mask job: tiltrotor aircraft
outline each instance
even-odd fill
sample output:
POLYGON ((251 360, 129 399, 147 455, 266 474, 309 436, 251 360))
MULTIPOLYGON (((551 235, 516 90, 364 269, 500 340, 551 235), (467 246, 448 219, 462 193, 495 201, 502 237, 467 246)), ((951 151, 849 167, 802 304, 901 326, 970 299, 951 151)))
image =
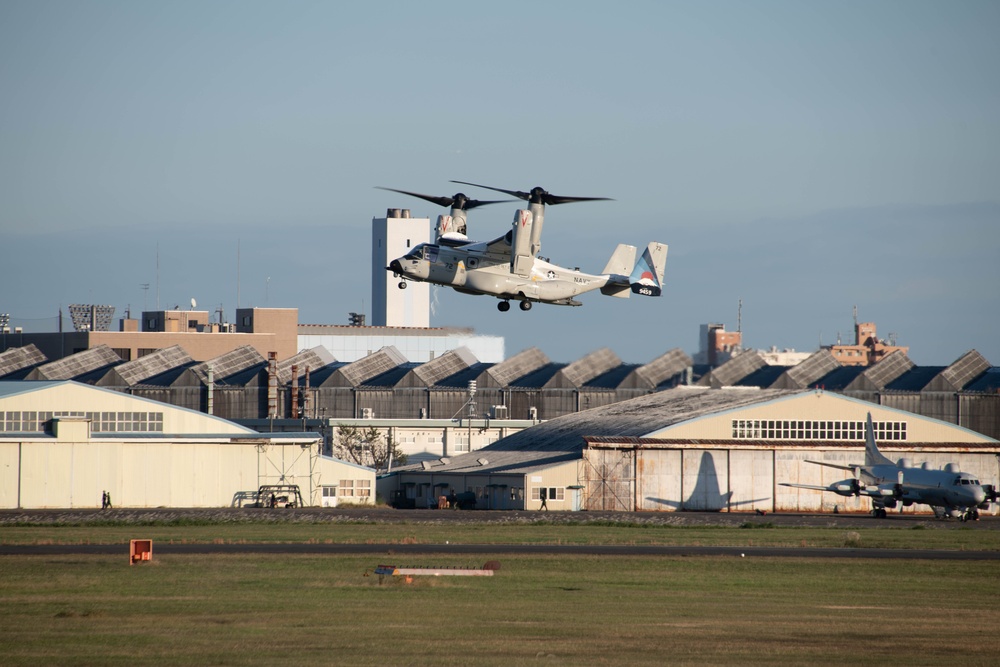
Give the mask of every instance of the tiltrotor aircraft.
POLYGON ((931 506, 936 516, 958 518, 963 521, 979 519, 979 509, 987 509, 990 501, 997 501, 997 490, 991 485, 984 486, 972 475, 958 471, 954 464, 948 464, 943 470, 933 470, 926 467, 912 467, 904 458, 898 466, 880 452, 875 441, 871 412, 867 419, 865 465, 846 466, 816 461, 807 462, 829 467, 852 471, 855 477, 824 486, 790 483, 780 483, 785 486, 832 492, 845 497, 868 496, 872 498, 872 516, 883 518, 887 516, 886 510, 902 505, 925 504, 931 506))
POLYGON ((498 309, 502 312, 510 310, 510 301, 519 301, 521 310, 528 311, 535 302, 572 306, 583 305, 573 297, 598 289, 605 295, 627 298, 633 293, 646 296, 660 296, 668 245, 656 242, 650 243, 636 263, 636 246, 619 244, 601 274, 590 274, 556 265, 539 256, 545 206, 584 201, 608 200, 600 197, 570 197, 554 195, 537 186, 529 192, 507 190, 458 181, 451 182, 498 191, 529 202, 529 208, 516 211, 511 231, 488 242, 472 242, 467 235, 467 211, 478 206, 501 202, 472 200, 462 193, 449 197, 439 197, 389 188, 380 188, 423 199, 439 205, 451 207, 451 216, 439 216, 435 243, 420 243, 404 256, 391 261, 387 269, 400 279, 399 288, 405 289, 408 281, 426 282, 451 287, 461 293, 493 296, 499 299, 498 309))

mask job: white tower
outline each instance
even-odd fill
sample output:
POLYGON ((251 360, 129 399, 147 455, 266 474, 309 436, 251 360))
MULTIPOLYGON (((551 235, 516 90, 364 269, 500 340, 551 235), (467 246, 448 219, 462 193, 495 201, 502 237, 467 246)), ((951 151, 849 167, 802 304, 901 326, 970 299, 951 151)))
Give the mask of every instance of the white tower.
POLYGON ((411 218, 409 209, 389 209, 385 218, 372 218, 372 313, 371 326, 429 327, 430 287, 428 283, 407 281, 405 290, 397 288, 399 281, 386 268, 391 261, 402 256, 419 243, 430 242, 430 218, 411 218))

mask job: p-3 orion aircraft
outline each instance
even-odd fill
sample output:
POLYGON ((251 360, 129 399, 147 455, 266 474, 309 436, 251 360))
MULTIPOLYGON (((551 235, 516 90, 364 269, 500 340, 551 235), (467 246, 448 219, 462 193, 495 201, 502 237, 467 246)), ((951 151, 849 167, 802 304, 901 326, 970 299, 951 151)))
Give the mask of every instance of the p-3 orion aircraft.
POLYGON ((979 509, 987 509, 990 501, 997 501, 997 490, 991 485, 983 486, 973 475, 959 471, 953 463, 940 470, 911 466, 905 458, 898 465, 880 453, 875 440, 871 414, 867 416, 865 461, 864 465, 846 466, 816 461, 807 461, 814 464, 851 471, 854 477, 825 486, 790 483, 780 483, 785 486, 832 492, 845 497, 868 496, 872 498, 871 516, 882 518, 887 516, 886 510, 902 505, 925 504, 930 506, 937 517, 958 518, 962 521, 979 519, 979 509))
POLYGON ((605 295, 627 298, 633 293, 645 296, 661 296, 668 245, 655 242, 650 243, 636 262, 637 247, 619 244, 601 274, 590 274, 556 265, 538 255, 541 249, 541 236, 546 206, 576 202, 607 200, 599 197, 570 197, 554 195, 537 186, 529 192, 507 190, 458 181, 451 182, 498 191, 529 202, 529 208, 515 212, 512 228, 504 235, 487 242, 472 242, 466 234, 467 224, 466 212, 474 207, 501 202, 472 200, 462 193, 447 198, 388 188, 382 188, 451 208, 451 216, 439 216, 435 243, 420 243, 404 256, 391 261, 387 269, 400 279, 399 288, 405 289, 408 281, 426 282, 450 287, 461 293, 493 296, 499 299, 498 310, 508 312, 511 300, 520 302, 520 309, 527 312, 535 302, 572 306, 583 305, 573 297, 598 289, 605 295))

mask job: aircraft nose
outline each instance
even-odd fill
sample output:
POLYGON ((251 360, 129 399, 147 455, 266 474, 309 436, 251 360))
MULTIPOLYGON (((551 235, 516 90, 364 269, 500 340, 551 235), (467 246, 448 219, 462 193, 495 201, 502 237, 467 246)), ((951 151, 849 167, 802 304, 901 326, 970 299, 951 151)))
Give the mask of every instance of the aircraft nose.
POLYGON ((402 274, 402 268, 400 263, 398 259, 391 262, 388 268, 390 270, 397 274, 402 274))
POLYGON ((980 485, 973 488, 973 495, 976 505, 982 504, 985 500, 985 492, 980 485))

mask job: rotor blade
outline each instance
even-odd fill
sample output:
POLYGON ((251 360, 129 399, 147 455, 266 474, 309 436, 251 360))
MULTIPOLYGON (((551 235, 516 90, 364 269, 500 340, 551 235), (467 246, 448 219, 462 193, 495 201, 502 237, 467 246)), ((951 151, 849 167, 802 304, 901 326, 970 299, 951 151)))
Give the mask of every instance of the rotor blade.
POLYGON ((518 191, 507 190, 489 186, 454 180, 450 181, 451 182, 459 184, 471 185, 473 186, 500 192, 513 196, 526 201, 530 198, 530 193, 518 191))
POLYGON ((497 203, 501 203, 508 200, 476 200, 470 199, 460 192, 452 197, 435 196, 379 186, 374 186, 378 189, 381 189, 419 198, 432 203, 445 207, 452 207, 464 210, 470 210, 479 206, 497 203))
POLYGON ((451 182, 473 186, 505 193, 526 201, 547 205, 554 205, 577 202, 590 201, 610 201, 610 198, 600 197, 574 197, 554 195, 546 191, 540 187, 535 187, 529 192, 517 191, 509 190, 467 182, 453 180, 451 182))
POLYGON ((429 195, 413 192, 379 186, 374 186, 378 189, 381 189, 419 198, 432 203, 445 207, 450 207, 454 200, 450 197, 442 197, 429 195))

